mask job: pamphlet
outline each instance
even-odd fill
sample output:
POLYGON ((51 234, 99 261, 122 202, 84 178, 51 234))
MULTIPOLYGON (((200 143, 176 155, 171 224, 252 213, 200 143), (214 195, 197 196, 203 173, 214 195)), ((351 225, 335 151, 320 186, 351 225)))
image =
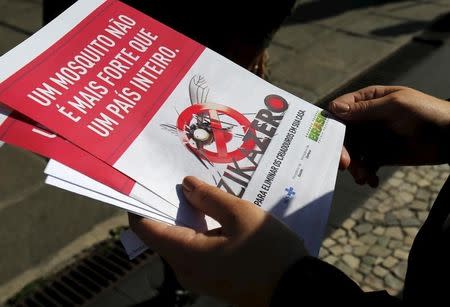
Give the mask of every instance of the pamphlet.
MULTIPOLYGON (((147 210, 143 216, 200 229, 210 229, 220 226, 214 219, 194 212, 181 196, 180 183, 185 176, 193 175, 227 192, 247 200, 278 217, 304 239, 306 247, 313 254, 317 254, 329 212, 346 127, 325 111, 265 81, 213 51, 117 0, 80 0, 52 22, 27 40, 0 58, 0 101, 28 120, 42 128, 64 146, 59 155, 54 147, 43 155, 53 158, 46 171, 50 184, 112 203, 132 211, 147 210), (81 156, 85 157, 83 164, 76 160, 81 156)), ((35 151, 28 140, 14 144, 35 151)))

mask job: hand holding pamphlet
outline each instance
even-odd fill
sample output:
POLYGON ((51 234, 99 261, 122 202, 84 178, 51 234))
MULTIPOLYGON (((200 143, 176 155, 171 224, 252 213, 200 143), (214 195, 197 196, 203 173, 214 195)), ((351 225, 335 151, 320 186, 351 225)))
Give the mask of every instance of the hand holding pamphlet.
POLYGON ((215 220, 196 211, 183 200, 178 186, 184 176, 192 175, 227 192, 247 200, 278 217, 303 239, 311 254, 317 255, 325 228, 331 202, 345 129, 344 125, 330 117, 325 111, 266 82, 218 54, 121 2, 113 0, 80 0, 52 22, 27 40, 0 58, 0 101, 5 107, 0 110, 0 141, 28 149, 51 159, 46 170, 48 184, 109 203, 139 215, 170 224, 180 224, 200 230, 207 230, 220 226, 215 220))

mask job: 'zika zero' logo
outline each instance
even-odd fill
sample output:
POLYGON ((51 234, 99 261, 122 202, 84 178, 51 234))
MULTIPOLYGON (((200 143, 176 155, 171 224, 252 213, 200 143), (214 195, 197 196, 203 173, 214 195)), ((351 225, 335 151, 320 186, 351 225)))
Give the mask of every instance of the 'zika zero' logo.
MULTIPOLYGON (((183 136, 183 142, 188 146, 191 151, 197 152, 201 150, 200 156, 213 163, 228 163, 241 160, 247 157, 248 153, 255 148, 255 139, 244 137, 249 133, 256 135, 255 129, 262 128, 266 128, 268 123, 261 123, 258 119, 251 122, 242 114, 232 108, 223 105, 212 103, 205 104, 193 104, 182 112, 179 116, 177 122, 177 127, 179 131, 184 131, 183 136), (229 144, 237 134, 231 132, 231 127, 239 127, 242 133, 240 147, 229 150, 229 144), (217 150, 206 149, 205 147, 214 143, 217 150), (227 118, 227 121, 222 120, 223 116, 227 118)), ((288 106, 285 99, 277 95, 269 95, 264 99, 265 104, 269 111, 279 113, 284 112, 288 106)), ((268 119, 267 113, 263 113, 262 117, 268 119)))
POLYGON ((285 112, 289 106, 287 101, 279 95, 269 95, 264 98, 265 107, 253 113, 242 113, 230 107, 212 102, 208 99, 209 91, 205 78, 199 75, 194 75, 189 83, 189 89, 190 105, 179 113, 175 124, 161 124, 162 129, 166 130, 177 136, 188 151, 210 172, 213 179, 218 186, 235 195, 241 195, 251 177, 283 118, 285 112), (232 189, 232 184, 238 184, 242 187, 241 191, 235 193, 232 189), (228 164, 225 169, 216 168, 216 164, 228 164))

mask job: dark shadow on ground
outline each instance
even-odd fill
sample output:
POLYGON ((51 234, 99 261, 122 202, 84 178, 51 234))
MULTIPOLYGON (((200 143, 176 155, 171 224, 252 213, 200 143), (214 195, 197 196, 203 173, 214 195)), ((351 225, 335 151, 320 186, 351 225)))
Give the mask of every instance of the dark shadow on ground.
POLYGON ((377 6, 395 2, 404 2, 408 0, 357 0, 359 1, 351 0, 320 0, 318 1, 308 2, 303 4, 299 4, 294 10, 291 15, 286 21, 285 25, 290 25, 295 24, 306 23, 323 19, 339 15, 347 11, 359 9, 372 6, 377 6))
POLYGON ((428 23, 427 22, 415 21, 410 21, 403 23, 383 28, 377 29, 375 30, 370 32, 370 34, 377 36, 387 37, 398 36, 416 32, 421 30, 425 28, 428 23))

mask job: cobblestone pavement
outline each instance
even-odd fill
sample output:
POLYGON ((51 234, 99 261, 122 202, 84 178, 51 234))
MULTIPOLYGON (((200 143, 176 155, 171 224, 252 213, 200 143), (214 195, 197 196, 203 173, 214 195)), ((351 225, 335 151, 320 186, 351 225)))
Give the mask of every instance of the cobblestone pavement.
POLYGON ((392 295, 400 294, 406 272, 408 254, 415 236, 427 216, 440 189, 450 173, 450 167, 446 165, 436 166, 404 167, 398 169, 393 176, 380 186, 373 195, 359 208, 324 240, 320 255, 323 260, 338 267, 355 281, 366 291, 380 290, 385 289, 392 295))

